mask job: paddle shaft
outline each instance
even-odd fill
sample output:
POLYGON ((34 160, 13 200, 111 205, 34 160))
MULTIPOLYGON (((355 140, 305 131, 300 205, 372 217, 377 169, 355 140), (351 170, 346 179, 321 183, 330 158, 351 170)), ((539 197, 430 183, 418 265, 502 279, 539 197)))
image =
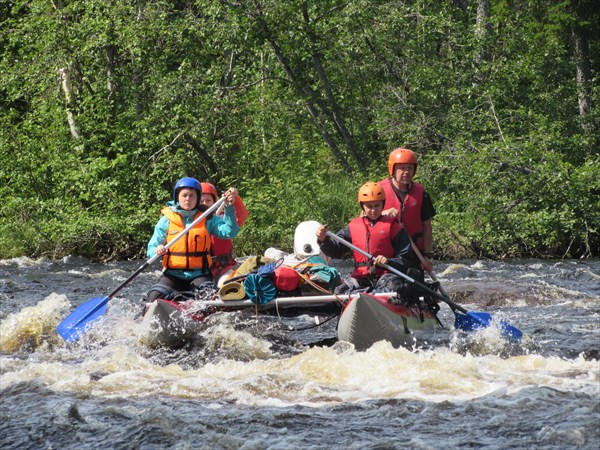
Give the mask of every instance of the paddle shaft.
MULTIPOLYGON (((399 276, 404 279, 446 303, 453 308, 454 308, 465 314, 469 313, 466 309, 425 285, 387 264, 383 264, 382 267, 392 273, 399 276)), ((374 257, 365 251, 327 230, 326 234, 332 239, 337 241, 366 257, 370 260, 374 260, 374 257)))
MULTIPOLYGON (((424 264, 425 263, 424 258, 420 251, 414 242, 409 235, 409 237, 413 251, 417 256, 420 261, 424 264)), ((428 271, 428 273, 432 280, 439 283, 439 281, 435 274, 434 275, 433 271, 428 271)), ((441 285, 438 285, 440 293, 446 297, 448 297, 448 295, 444 290, 441 285)))
MULTIPOLYGON (((165 249, 167 250, 177 242, 181 238, 188 233, 190 229, 196 225, 217 209, 224 203, 225 199, 226 198, 222 197, 191 223, 183 230, 176 235, 170 242, 165 245, 165 249)), ((150 265, 159 258, 162 256, 156 254, 150 258, 120 285, 107 296, 109 300, 113 297, 150 265)))

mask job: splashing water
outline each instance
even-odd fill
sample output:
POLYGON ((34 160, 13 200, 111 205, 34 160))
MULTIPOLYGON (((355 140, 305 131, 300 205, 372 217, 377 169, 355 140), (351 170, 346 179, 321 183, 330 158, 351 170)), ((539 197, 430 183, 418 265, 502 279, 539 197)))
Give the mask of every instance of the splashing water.
POLYGON ((71 305, 64 295, 52 294, 37 305, 26 307, 21 310, 17 313, 8 315, 9 316, 0 323, 0 351, 4 352, 13 353, 22 350, 31 351, 36 349, 41 345, 45 343, 51 343, 55 344, 62 343, 56 334, 55 329, 57 324, 67 312, 71 305))
MULTIPOLYGON (((325 347, 306 345, 315 334, 335 334, 335 320, 313 330, 307 326, 312 317, 258 318, 250 310, 212 315, 194 341, 178 350, 144 346, 140 321, 141 295, 157 274, 142 275, 117 298, 111 300, 108 314, 78 342, 66 345, 53 329, 73 308, 68 301, 94 296, 119 283, 136 263, 120 263, 108 268, 80 261, 1 263, 0 365, 3 421, 0 425, 2 448, 46 447, 65 448, 340 448, 488 447, 567 448, 595 448, 600 436, 597 425, 600 394, 600 367, 596 351, 599 336, 600 299, 596 284, 598 263, 557 264, 534 261, 518 264, 486 262, 450 264, 440 277, 447 291, 460 297, 468 310, 484 310, 521 328, 528 337, 517 345, 502 338, 495 325, 467 334, 450 330, 446 339, 416 349, 395 349, 383 341, 360 353, 344 342, 325 347)), ((450 325, 454 315, 443 307, 441 321, 450 325)))

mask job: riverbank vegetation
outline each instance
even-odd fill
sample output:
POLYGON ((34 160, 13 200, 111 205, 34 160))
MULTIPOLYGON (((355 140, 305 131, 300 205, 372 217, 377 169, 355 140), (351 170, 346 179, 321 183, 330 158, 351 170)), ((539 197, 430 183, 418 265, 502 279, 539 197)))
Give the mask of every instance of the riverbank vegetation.
POLYGON ((410 147, 420 156, 417 177, 430 192, 438 213, 434 221, 435 257, 597 257, 600 246, 600 159, 598 72, 600 68, 600 7, 595 0, 537 0, 514 2, 507 0, 400 1, 346 0, 251 0, 143 1, 1 0, 0 123, 0 259, 22 255, 58 258, 71 253, 101 260, 143 257, 145 245, 176 180, 186 175, 213 182, 221 189, 237 186, 251 214, 235 243, 238 256, 261 252, 271 246, 291 250, 294 227, 303 220, 320 220, 336 230, 359 212, 355 194, 362 183, 387 177, 387 156, 394 147, 410 147))

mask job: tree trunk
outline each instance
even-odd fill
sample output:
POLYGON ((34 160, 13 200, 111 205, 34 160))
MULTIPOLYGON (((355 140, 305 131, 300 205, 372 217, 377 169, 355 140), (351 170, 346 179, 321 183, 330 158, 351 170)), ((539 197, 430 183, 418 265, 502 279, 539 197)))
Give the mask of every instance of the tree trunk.
POLYGON ((339 107, 332 90, 330 81, 322 64, 322 58, 317 45, 317 37, 309 19, 306 3, 302 4, 302 11, 305 22, 306 31, 311 43, 311 50, 314 66, 319 79, 323 86, 329 107, 322 108, 331 118, 335 126, 342 138, 351 155, 361 169, 366 167, 366 163, 358 150, 351 134, 347 128, 339 107))
POLYGON ((592 111, 592 77, 589 44, 585 31, 580 28, 573 28, 572 35, 576 65, 576 76, 578 96, 579 115, 580 115, 582 127, 584 132, 589 132, 591 127, 586 119, 592 111))
POLYGON ((477 41, 478 48, 475 60, 476 71, 475 78, 475 84, 481 83, 485 78, 485 72, 482 68, 482 65, 489 59, 488 44, 491 27, 489 22, 490 14, 490 0, 477 0, 475 36, 477 41))
POLYGON ((315 99, 317 96, 309 87, 305 88, 299 83, 298 79, 289 62, 278 45, 270 36, 268 40, 280 63, 283 67, 292 85, 295 89, 298 95, 305 100, 305 104, 311 117, 311 120, 331 150, 333 154, 346 171, 350 173, 353 171, 345 156, 341 152, 332 136, 326 130, 320 119, 320 114, 318 110, 315 106, 315 99))
POLYGON ((71 135, 74 139, 79 139, 80 135, 76 126, 74 116, 72 110, 73 103, 71 91, 70 80, 69 75, 71 70, 67 67, 60 69, 59 70, 61 85, 65 98, 65 106, 67 117, 68 122, 71 135))
POLYGON ((195 151, 204 165, 208 166, 208 173, 215 174, 219 174, 219 167, 215 161, 210 155, 208 151, 202 147, 196 139, 188 133, 184 131, 183 135, 185 142, 189 144, 195 151))
POLYGON ((114 45, 110 45, 106 47, 107 67, 107 81, 108 101, 111 101, 114 96, 116 92, 116 81, 115 69, 116 49, 114 45))
POLYGON ((301 81, 293 69, 290 62, 277 42, 266 21, 263 16, 262 7, 260 3, 256 3, 256 14, 248 13, 251 19, 257 21, 259 27, 285 72, 291 85, 294 89, 299 97, 303 99, 310 115, 311 121, 315 126, 337 160, 348 174, 354 171, 345 156, 340 150, 335 140, 327 130, 320 116, 324 112, 321 107, 321 111, 316 107, 319 103, 319 97, 315 91, 309 86, 301 82, 301 81))
MULTIPOLYGON (((329 147, 336 160, 340 163, 346 172, 351 173, 353 170, 346 157, 340 150, 334 138, 326 129, 327 123, 321 116, 333 117, 323 109, 318 95, 311 87, 308 83, 303 83, 300 78, 294 70, 290 61, 286 56, 276 40, 275 36, 265 18, 261 1, 255 1, 254 6, 255 10, 253 11, 249 8, 245 10, 246 15, 255 22, 261 35, 271 48, 286 74, 289 82, 295 91, 297 96, 303 100, 310 116, 310 120, 317 129, 319 133, 329 147)), ((233 5, 232 6, 237 7, 240 5, 233 5)))

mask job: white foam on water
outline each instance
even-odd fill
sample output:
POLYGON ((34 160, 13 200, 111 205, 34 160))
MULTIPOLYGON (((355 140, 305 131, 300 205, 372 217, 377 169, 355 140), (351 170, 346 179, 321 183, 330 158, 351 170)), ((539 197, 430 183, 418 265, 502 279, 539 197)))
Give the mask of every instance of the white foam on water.
MULTIPOLYGON (((379 342, 365 352, 357 352, 349 345, 341 343, 325 348, 314 347, 294 356, 282 358, 272 353, 271 343, 225 326, 206 337, 208 350, 232 349, 228 355, 193 370, 174 363, 163 365, 153 362, 145 348, 125 333, 101 346, 92 347, 84 340, 73 345, 53 349, 41 348, 42 356, 34 354, 23 364, 12 362, 3 368, 2 386, 28 381, 40 383, 52 390, 103 397, 135 397, 158 396, 199 399, 210 402, 265 406, 303 405, 315 407, 380 399, 412 399, 433 402, 461 402, 495 393, 513 393, 529 387, 546 386, 557 390, 599 393, 600 369, 598 361, 587 361, 582 356, 572 360, 555 357, 546 357, 534 354, 504 358, 492 354, 480 355, 454 353, 448 348, 413 351, 392 348, 387 342, 379 342)), ((2 358, 9 363, 10 355, 2 358)))
POLYGON ((15 352, 23 348, 35 348, 49 340, 54 342, 58 342, 58 337, 55 331, 55 327, 66 314, 70 306, 66 296, 53 293, 37 304, 33 306, 25 307, 16 313, 8 315, 0 324, 0 351, 7 352, 15 352))
POLYGON ((52 262, 45 258, 34 259, 24 256, 1 260, 0 261, 0 266, 9 267, 16 267, 25 269, 28 268, 33 268, 49 264, 52 262))

